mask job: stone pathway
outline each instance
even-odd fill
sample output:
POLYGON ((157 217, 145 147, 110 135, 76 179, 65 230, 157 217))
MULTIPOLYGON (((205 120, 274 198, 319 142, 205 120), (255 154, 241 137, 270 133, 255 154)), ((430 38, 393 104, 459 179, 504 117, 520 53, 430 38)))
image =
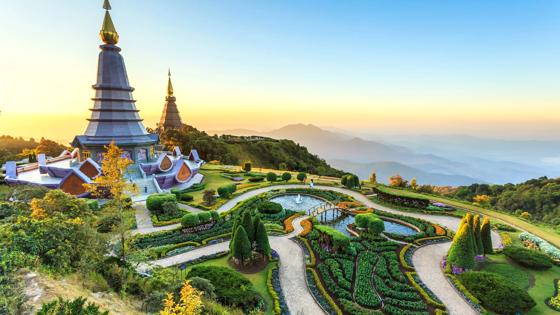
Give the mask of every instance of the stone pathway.
MULTIPOLYGON (((271 246, 279 255, 279 274, 282 290, 286 299, 287 306, 292 314, 325 314, 311 294, 307 287, 305 265, 305 259, 303 251, 300 246, 289 238, 293 237, 299 234, 303 229, 300 223, 307 217, 300 217, 293 221, 294 228, 294 232, 281 236, 269 236, 271 246)), ((204 256, 223 251, 229 250, 229 241, 198 248, 185 253, 152 261, 151 264, 166 267, 177 265, 204 256)))
MULTIPOLYGON (((298 218, 294 223, 295 231, 285 236, 270 236, 271 245, 280 255, 280 281, 290 312, 294 314, 324 314, 322 310, 316 303, 308 289, 305 280, 305 266, 303 252, 297 244, 288 238, 298 234, 302 229, 299 223, 305 218, 298 218)), ((427 245, 416 250, 413 256, 413 263, 420 278, 444 303, 449 308, 449 314, 477 314, 475 310, 468 304, 446 279, 444 274, 440 267, 440 262, 447 252, 451 242, 427 245)), ((444 226, 454 231, 458 229, 460 219, 455 217, 408 212, 397 210, 375 203, 365 196, 357 192, 339 187, 325 186, 315 186, 315 189, 334 191, 348 195, 367 206, 387 212, 404 215, 421 219, 444 226)), ((189 252, 151 262, 165 267, 179 264, 200 257, 228 249, 229 241, 199 248, 189 252)), ((302 188, 309 188, 308 185, 286 185, 270 186, 253 190, 233 198, 216 210, 221 213, 230 210, 239 202, 266 192, 277 189, 302 188)), ((177 228, 179 224, 160 227, 144 227, 140 227, 132 233, 143 234, 177 228)), ((501 244, 501 237, 496 233, 492 231, 492 241, 495 248, 501 244)), ((139 214, 137 209, 137 220, 139 214)))

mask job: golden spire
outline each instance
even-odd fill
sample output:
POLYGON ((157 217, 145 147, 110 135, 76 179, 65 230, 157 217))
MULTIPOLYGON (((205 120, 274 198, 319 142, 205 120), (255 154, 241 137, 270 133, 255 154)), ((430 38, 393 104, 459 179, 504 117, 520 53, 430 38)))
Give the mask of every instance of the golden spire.
POLYGON ((119 36, 116 30, 108 10, 111 10, 111 6, 108 0, 104 0, 103 8, 106 10, 105 15, 100 33, 100 37, 102 41, 106 44, 118 44, 119 36))
POLYGON ((171 80, 171 76, 170 69, 168 71, 168 82, 167 95, 169 96, 173 96, 173 88, 171 80))

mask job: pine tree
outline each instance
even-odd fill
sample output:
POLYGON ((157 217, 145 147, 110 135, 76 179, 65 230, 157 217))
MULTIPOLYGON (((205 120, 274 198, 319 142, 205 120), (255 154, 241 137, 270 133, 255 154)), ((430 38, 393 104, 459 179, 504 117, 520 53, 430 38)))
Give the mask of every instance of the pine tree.
POLYGON ((463 219, 461 224, 454 238, 448 253, 446 271, 451 272, 453 267, 457 267, 465 269, 471 269, 475 266, 474 253, 472 246, 472 240, 470 237, 470 228, 468 224, 468 220, 463 219))
POLYGON ((484 217, 484 218, 481 225, 481 238, 484 249, 484 254, 491 254, 493 253, 493 249, 491 235, 491 229, 490 222, 488 218, 489 217, 484 217))
POLYGON ((256 241, 255 250, 265 256, 269 255, 271 251, 269 240, 267 234, 266 229, 262 221, 259 221, 258 225, 256 229, 256 241))
POLYGON ((251 245, 254 241, 255 230, 254 228, 252 219, 250 211, 245 211, 242 216, 241 222, 241 226, 243 226, 246 233, 249 239, 251 245))
POLYGON ((484 247, 481 236, 481 226, 480 217, 478 214, 473 217, 473 228, 476 245, 476 249, 475 253, 478 255, 483 255, 484 253, 484 247))
POLYGON ((233 239, 233 248, 232 253, 233 257, 242 263, 244 263, 251 258, 252 254, 252 247, 246 232, 243 226, 239 226, 237 230, 233 239))
POLYGON ((254 233, 253 240, 256 241, 257 241, 257 233, 258 227, 261 222, 260 216, 258 215, 257 215, 253 217, 253 223, 254 233))

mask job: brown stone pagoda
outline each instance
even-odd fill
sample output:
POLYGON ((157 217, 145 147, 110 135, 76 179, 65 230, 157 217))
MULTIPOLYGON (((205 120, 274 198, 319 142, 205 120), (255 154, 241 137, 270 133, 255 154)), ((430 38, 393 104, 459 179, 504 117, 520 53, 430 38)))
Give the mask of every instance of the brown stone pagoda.
POLYGON ((183 125, 176 103, 175 104, 176 99, 173 95, 173 88, 170 76, 171 76, 170 71, 168 73, 168 84, 166 100, 160 121, 158 127, 161 132, 167 129, 177 129, 182 127, 183 125))

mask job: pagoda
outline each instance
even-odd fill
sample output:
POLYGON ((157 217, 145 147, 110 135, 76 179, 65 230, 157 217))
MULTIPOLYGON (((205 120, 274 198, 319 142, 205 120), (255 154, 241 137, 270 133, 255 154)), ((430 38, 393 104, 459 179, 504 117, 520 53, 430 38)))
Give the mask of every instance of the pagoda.
POLYGON ((183 125, 176 103, 175 104, 176 99, 173 93, 173 86, 171 80, 171 74, 169 69, 168 76, 168 83, 166 101, 158 127, 161 132, 167 129, 177 129, 182 127, 183 125))
POLYGON ((101 161, 106 146, 113 142, 124 151, 125 155, 137 163, 144 162, 149 162, 155 159, 154 152, 154 146, 159 142, 158 134, 151 134, 146 131, 132 95, 134 88, 130 86, 123 58, 120 53, 121 49, 117 45, 119 37, 110 15, 111 6, 108 0, 104 0, 105 15, 100 32, 100 37, 103 43, 100 47, 101 51, 99 55, 97 77, 97 83, 91 87, 95 90, 94 103, 88 125, 84 134, 76 136, 72 142, 72 146, 80 149, 80 157, 84 160, 91 157, 95 161, 101 161))

